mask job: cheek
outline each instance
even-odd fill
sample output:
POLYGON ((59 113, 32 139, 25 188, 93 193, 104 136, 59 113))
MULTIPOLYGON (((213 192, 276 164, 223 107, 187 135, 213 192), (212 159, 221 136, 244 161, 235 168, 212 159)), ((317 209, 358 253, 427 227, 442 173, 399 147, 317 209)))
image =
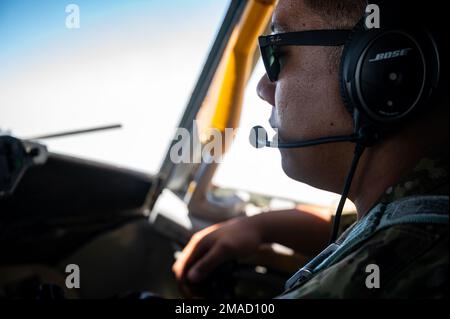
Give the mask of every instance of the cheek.
POLYGON ((350 134, 352 130, 352 118, 344 106, 339 93, 338 74, 325 74, 319 71, 317 75, 312 71, 294 76, 286 76, 283 80, 278 83, 275 94, 275 111, 279 129, 280 135, 287 140, 293 140, 315 138, 330 135, 350 134))
POLYGON ((329 107, 326 96, 324 96, 324 92, 320 88, 321 85, 311 77, 304 75, 290 78, 288 77, 278 85, 275 97, 276 107, 276 111, 281 136, 288 140, 292 140, 304 138, 312 138, 317 136, 324 127, 324 121, 325 109, 329 107))
POLYGON ((276 107, 275 109, 276 115, 278 122, 277 124, 281 134, 284 138, 288 139, 296 136, 292 134, 299 129, 299 120, 301 113, 301 107, 300 103, 301 99, 301 95, 297 93, 299 93, 299 88, 290 84, 294 81, 290 81, 287 78, 286 81, 281 82, 278 84, 275 96, 275 103, 276 107))

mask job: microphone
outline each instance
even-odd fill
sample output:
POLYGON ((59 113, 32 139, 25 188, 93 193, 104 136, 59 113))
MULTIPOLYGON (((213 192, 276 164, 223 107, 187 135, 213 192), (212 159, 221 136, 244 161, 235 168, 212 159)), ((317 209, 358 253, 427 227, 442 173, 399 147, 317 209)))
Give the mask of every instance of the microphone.
POLYGON ((309 140, 293 142, 288 143, 280 142, 277 137, 279 135, 275 135, 275 138, 271 141, 268 140, 268 135, 266 129, 259 125, 251 128, 249 139, 252 146, 258 149, 266 147, 285 149, 299 148, 339 142, 357 142, 361 140, 361 135, 359 134, 344 135, 327 137, 309 140))

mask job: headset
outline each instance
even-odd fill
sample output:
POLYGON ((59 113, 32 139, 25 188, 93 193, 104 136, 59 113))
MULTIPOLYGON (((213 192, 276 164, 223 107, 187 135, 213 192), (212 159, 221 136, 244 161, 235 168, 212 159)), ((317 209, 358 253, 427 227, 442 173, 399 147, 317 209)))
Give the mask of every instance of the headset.
POLYGON ((267 132, 260 126, 256 126, 251 130, 250 143, 255 147, 298 148, 338 142, 351 142, 356 144, 354 156, 344 187, 334 220, 330 243, 334 243, 337 238, 341 214, 359 161, 365 149, 378 143, 386 135, 400 127, 412 117, 426 111, 441 86, 443 74, 442 69, 443 43, 449 40, 441 39, 428 25, 430 14, 423 20, 418 12, 412 13, 407 11, 411 1, 386 0, 370 2, 380 8, 381 25, 379 29, 367 29, 366 22, 367 15, 363 16, 353 29, 343 49, 340 66, 340 91, 343 103, 353 118, 354 133, 349 135, 325 137, 313 140, 285 143, 277 141, 268 141, 267 132))

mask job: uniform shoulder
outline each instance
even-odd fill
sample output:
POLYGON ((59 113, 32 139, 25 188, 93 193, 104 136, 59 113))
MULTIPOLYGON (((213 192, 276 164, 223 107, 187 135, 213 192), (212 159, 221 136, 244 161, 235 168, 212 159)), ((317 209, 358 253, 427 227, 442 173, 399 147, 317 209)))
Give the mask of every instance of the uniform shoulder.
POLYGON ((398 224, 375 232, 372 236, 363 242, 350 253, 338 262, 320 272, 304 285, 287 292, 281 298, 399 298, 420 297, 429 298, 447 296, 449 256, 448 247, 448 225, 442 224, 398 224), (367 281, 371 275, 379 275, 379 288, 373 288, 367 281))

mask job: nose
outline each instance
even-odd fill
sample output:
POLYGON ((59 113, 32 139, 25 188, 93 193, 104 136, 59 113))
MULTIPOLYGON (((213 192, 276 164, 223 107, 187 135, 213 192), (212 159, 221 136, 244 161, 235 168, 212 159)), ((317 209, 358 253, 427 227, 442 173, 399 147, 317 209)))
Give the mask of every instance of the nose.
POLYGON ((273 106, 275 106, 275 84, 269 80, 269 79, 266 73, 260 80, 257 86, 257 93, 260 98, 273 106))

